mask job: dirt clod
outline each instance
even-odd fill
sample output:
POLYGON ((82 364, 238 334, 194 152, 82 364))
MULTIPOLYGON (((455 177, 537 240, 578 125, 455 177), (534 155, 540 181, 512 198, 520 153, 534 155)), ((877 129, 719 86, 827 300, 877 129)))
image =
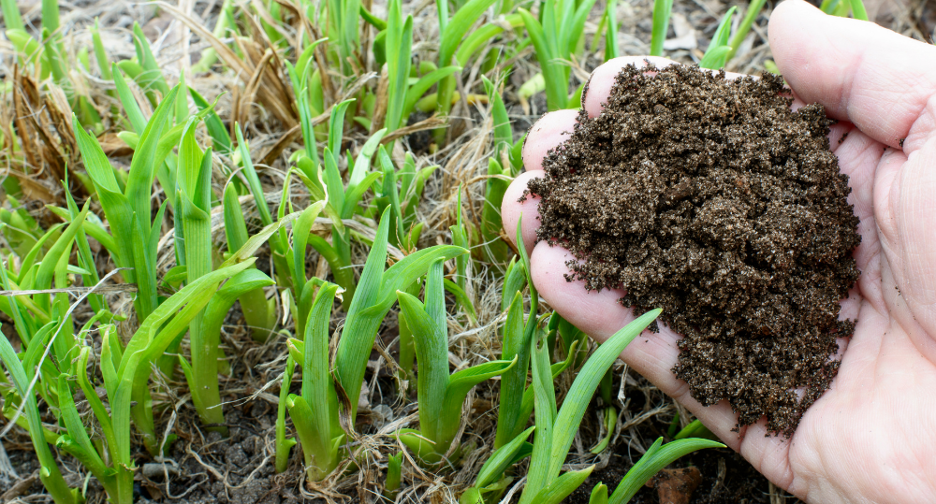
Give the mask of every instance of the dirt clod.
POLYGON ((702 477, 700 471, 697 467, 686 467, 688 468, 668 469, 663 469, 647 484, 656 487, 661 504, 688 504, 693 493, 702 481, 702 477))
POLYGON ((530 182, 529 192, 541 197, 539 239, 568 248, 574 255, 568 280, 583 279, 590 290, 617 288, 626 291, 620 302, 640 312, 662 306, 661 320, 684 337, 675 374, 689 384, 693 396, 706 406, 725 399, 739 415, 739 425, 749 425, 766 415, 769 431, 791 435, 806 409, 828 388, 838 369, 836 338, 852 335, 854 322, 838 320, 839 303, 859 276, 851 251, 859 242, 846 176, 840 173, 828 139, 830 121, 817 103, 793 112, 781 78, 773 75, 733 80, 692 67, 675 65, 660 69, 627 67, 620 73, 602 114, 592 119, 583 111, 570 139, 549 153, 544 162, 546 177, 530 182))

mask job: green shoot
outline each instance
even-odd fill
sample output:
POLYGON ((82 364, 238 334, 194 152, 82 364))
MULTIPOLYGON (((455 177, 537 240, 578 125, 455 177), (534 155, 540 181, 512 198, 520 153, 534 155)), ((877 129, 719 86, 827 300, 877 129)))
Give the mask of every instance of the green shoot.
POLYGON ((617 332, 596 350, 585 364, 573 383, 560 410, 557 412, 555 394, 549 372, 548 350, 543 344, 545 340, 541 332, 539 339, 530 342, 533 368, 533 384, 535 395, 537 432, 526 485, 521 496, 520 504, 537 503, 558 503, 578 487, 590 473, 591 469, 568 472, 560 476, 561 468, 593 394, 605 374, 626 346, 644 330, 659 314, 661 310, 653 310, 643 315, 617 332))
POLYGON ((25 27, 19 11, 19 6, 15 0, 0 0, 0 12, 2 12, 5 26, 7 30, 24 30, 25 27))
POLYGON ((605 15, 604 19, 606 23, 605 47, 604 54, 604 59, 606 62, 619 56, 617 12, 617 0, 607 0, 605 15))
POLYGON ((654 2, 652 30, 650 52, 650 56, 662 56, 664 43, 667 36, 669 21, 671 15, 673 0, 655 0, 654 2))
POLYGON ((277 418, 275 428, 276 433, 275 446, 275 468, 277 473, 285 472, 288 466, 290 450, 297 442, 295 438, 287 438, 285 428, 285 418, 290 386, 296 363, 290 354, 287 358, 286 365, 283 376, 283 381, 281 385, 277 410, 277 418))
POLYGON ((32 367, 24 367, 5 335, 0 334, 0 357, 8 371, 21 401, 26 401, 22 407, 28 423, 28 429, 40 466, 39 476, 43 484, 49 492, 56 504, 75 504, 83 501, 77 489, 70 489, 64 479, 58 467, 56 458, 52 453, 43 432, 43 428, 35 396, 31 390, 34 379, 32 367))
POLYGON ((465 492, 460 499, 460 504, 484 504, 485 498, 490 502, 495 502, 511 482, 513 478, 504 475, 505 471, 513 464, 530 455, 531 445, 526 441, 536 428, 534 426, 527 429, 513 439, 496 450, 483 465, 478 474, 474 485, 465 492))
POLYGON ((491 105, 491 112, 494 128, 495 156, 489 159, 485 196, 481 219, 481 233, 485 258, 490 262, 501 265, 507 261, 511 253, 507 243, 501 239, 500 232, 503 226, 500 211, 504 195, 512 177, 512 170, 510 165, 509 152, 512 146, 512 131, 504 102, 499 91, 492 82, 485 77, 482 77, 491 105))
POLYGON ((731 39, 731 49, 725 61, 730 61, 735 55, 738 49, 750 31, 754 22, 760 13, 766 1, 767 0, 753 0, 749 5, 744 17, 737 31, 731 39))
POLYGON ((383 496, 391 501, 395 501, 401 483, 402 469, 403 453, 400 452, 388 458, 387 467, 387 474, 383 492, 383 496))
POLYGON ((584 31, 585 23, 596 0, 585 0, 578 4, 572 0, 549 0, 541 3, 540 19, 535 18, 529 11, 521 8, 519 11, 530 37, 545 80, 548 106, 549 111, 579 106, 575 100, 578 90, 570 96, 568 92, 571 72, 571 68, 568 63, 578 51, 584 31))
POLYGON ((418 395, 420 430, 404 429, 398 434, 401 441, 417 454, 424 463, 434 465, 457 454, 457 435, 461 422, 462 404, 469 391, 476 385, 490 378, 501 375, 516 363, 516 358, 511 361, 492 361, 459 371, 450 376, 448 370, 448 336, 442 268, 442 261, 437 260, 430 266, 426 282, 425 304, 421 303, 416 297, 401 291, 397 292, 402 312, 408 326, 413 332, 416 345, 418 372, 418 395))
POLYGON ((700 68, 713 69, 720 69, 724 67, 733 48, 729 45, 729 40, 731 24, 731 20, 738 7, 731 7, 722 19, 712 39, 708 48, 699 64, 700 68))
MULTIPOLYGON (((496 0, 470 0, 459 8, 453 16, 449 19, 447 0, 437 0, 436 3, 439 20, 440 36, 438 67, 440 71, 453 64, 455 56, 467 33, 485 11, 494 4, 496 0)), ((437 98, 437 110, 440 115, 448 116, 451 109, 456 84, 454 75, 447 75, 439 82, 437 98)), ((435 134, 437 143, 441 144, 445 134, 445 129, 439 129, 435 134)), ((471 55, 463 55, 467 58, 471 55)))
POLYGON ((661 470, 679 458, 692 452, 707 448, 722 448, 726 446, 719 442, 707 439, 695 438, 682 439, 663 444, 663 437, 657 439, 632 468, 627 473, 608 500, 608 504, 626 504, 637 492, 648 481, 661 470))
POLYGON ((340 459, 340 447, 354 421, 365 370, 380 325, 395 302, 398 291, 407 288, 427 271, 435 261, 451 259, 466 252, 458 247, 438 246, 424 249, 407 256, 385 270, 390 223, 389 210, 384 212, 358 285, 358 290, 348 310, 343 328, 338 335, 338 345, 334 360, 334 374, 329 373, 329 324, 332 305, 339 286, 321 281, 309 282, 304 290, 310 292, 315 284, 322 285, 308 314, 303 340, 289 339, 290 353, 302 369, 303 389, 301 396, 290 395, 286 403, 305 457, 308 477, 312 481, 321 480, 334 470, 340 459), (339 403, 349 424, 339 420, 339 403))
MULTIPOLYGON (((276 325, 276 312, 275 299, 267 299, 263 287, 258 287, 244 293, 239 299, 245 320, 250 328, 253 339, 261 343, 267 341, 276 325)), ((225 189, 223 203, 225 234, 229 252, 234 252, 242 248, 248 240, 248 233, 242 208, 234 184, 229 184, 225 189)))

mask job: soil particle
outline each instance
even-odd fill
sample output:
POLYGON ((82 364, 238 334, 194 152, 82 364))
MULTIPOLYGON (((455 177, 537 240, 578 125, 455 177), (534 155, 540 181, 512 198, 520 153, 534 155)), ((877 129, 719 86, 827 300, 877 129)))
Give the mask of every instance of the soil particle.
POLYGON ((771 432, 791 435, 805 410, 828 388, 840 364, 831 358, 837 349, 836 338, 852 334, 854 322, 838 320, 840 302, 859 276, 851 251, 859 242, 846 174, 841 174, 827 137, 831 122, 817 103, 791 112, 791 98, 777 75, 727 80, 724 74, 675 65, 663 69, 627 67, 620 74, 602 113, 591 120, 583 110, 572 136, 544 159, 546 178, 531 180, 529 192, 541 197, 539 239, 568 248, 574 255, 568 280, 583 279, 590 290, 617 288, 626 291, 621 303, 640 312, 662 306, 661 320, 684 337, 675 374, 689 384, 693 396, 705 406, 726 399, 738 414, 739 426, 752 424, 765 415, 771 432))

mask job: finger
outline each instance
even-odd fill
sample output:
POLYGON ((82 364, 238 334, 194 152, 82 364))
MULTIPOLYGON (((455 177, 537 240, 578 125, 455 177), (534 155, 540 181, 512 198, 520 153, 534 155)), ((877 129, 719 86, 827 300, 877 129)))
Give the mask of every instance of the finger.
MULTIPOLYGON (((899 147, 900 140, 909 137, 911 128, 923 112, 936 87, 936 47, 912 40, 871 23, 830 16, 801 0, 780 2, 771 15, 768 33, 775 61, 796 94, 807 103, 818 102, 825 107, 830 117, 841 120, 848 120, 871 137, 892 147, 899 147)), ((927 127, 931 131, 936 122, 929 120, 927 127)))
POLYGON ((522 149, 521 156, 526 171, 543 170, 543 160, 549 151, 559 145, 569 137, 577 121, 578 110, 560 110, 544 114, 531 128, 522 149))
POLYGON ((504 229, 510 240, 516 245, 516 239, 517 225, 522 215, 523 220, 522 237, 527 253, 531 253, 536 241, 536 230, 540 224, 538 211, 539 197, 531 194, 525 194, 527 185, 531 179, 545 176, 542 170, 521 173, 511 184, 505 192, 501 212, 504 229))
MULTIPOLYGON (((644 332, 626 347, 621 357, 629 366, 656 385, 659 389, 685 406, 708 428, 726 444, 752 461, 757 461, 760 471, 780 486, 789 487, 791 476, 785 455, 790 445, 782 437, 774 436, 766 437, 765 420, 734 432, 737 422, 737 417, 725 400, 706 408, 690 396, 688 384, 676 378, 672 371, 678 361, 678 335, 661 323, 659 333, 644 332)), ((532 279, 543 299, 564 318, 601 343, 636 318, 630 309, 617 302, 624 294, 619 290, 586 291, 583 281, 568 282, 565 277, 569 270, 565 263, 574 258, 567 250, 540 242, 531 255, 532 279)))

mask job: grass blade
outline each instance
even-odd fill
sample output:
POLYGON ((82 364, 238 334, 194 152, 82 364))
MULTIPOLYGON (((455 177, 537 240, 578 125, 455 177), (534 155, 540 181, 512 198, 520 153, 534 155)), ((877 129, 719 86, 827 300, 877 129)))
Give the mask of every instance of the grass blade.
POLYGON ((653 15, 652 37, 651 41, 650 52, 650 56, 663 56, 663 45, 667 36, 669 21, 671 15, 673 0, 655 0, 654 4, 653 15))

